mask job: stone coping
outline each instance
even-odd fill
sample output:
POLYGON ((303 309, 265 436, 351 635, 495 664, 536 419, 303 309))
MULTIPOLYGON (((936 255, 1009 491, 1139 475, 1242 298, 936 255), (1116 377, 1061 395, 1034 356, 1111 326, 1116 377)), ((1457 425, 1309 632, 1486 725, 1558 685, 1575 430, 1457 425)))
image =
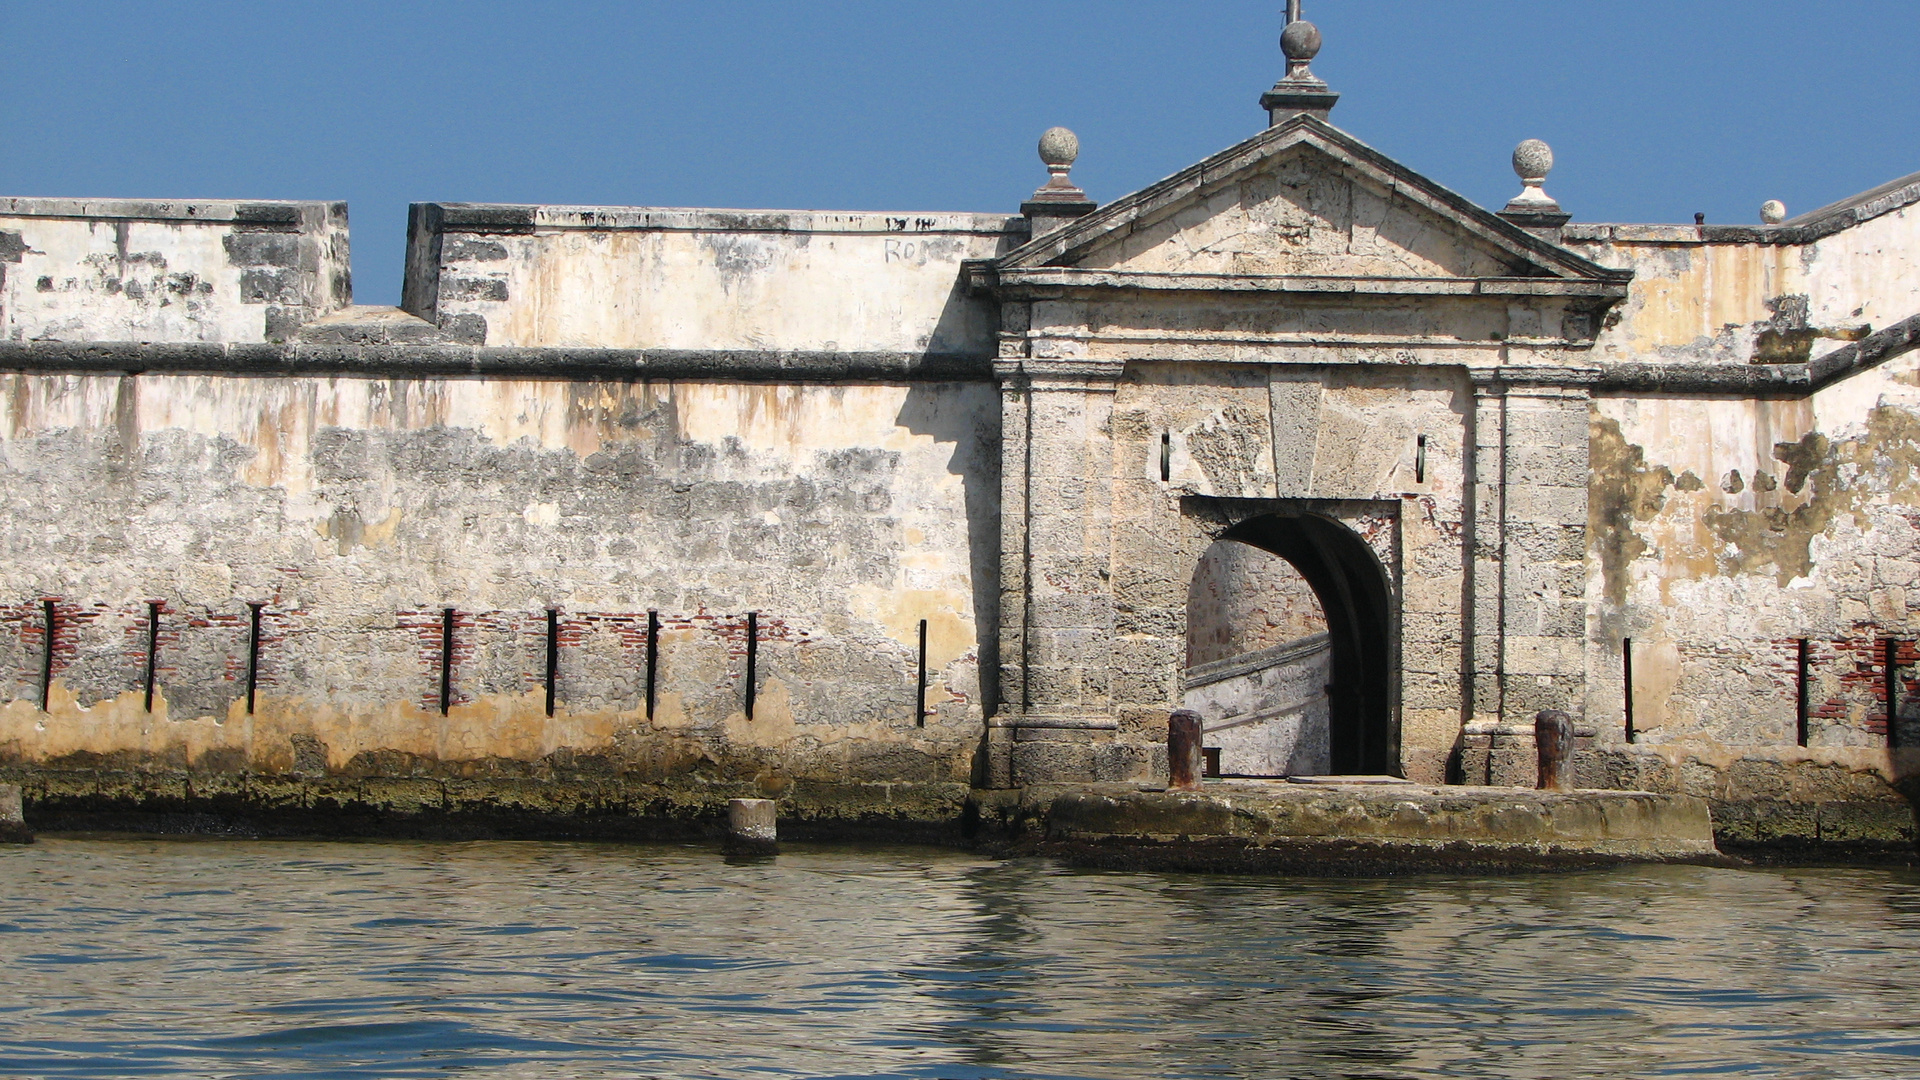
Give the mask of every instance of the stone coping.
POLYGON ((992 235, 1025 235, 1031 227, 1025 218, 1015 215, 956 212, 845 212, 814 210, 775 210, 450 203, 413 204, 413 213, 430 231, 472 233, 523 234, 544 231, 673 231, 828 234, 885 234, 954 233, 992 235))
POLYGON ((330 215, 344 216, 348 206, 340 201, 161 200, 0 197, 0 218, 22 217, 88 220, 121 220, 228 225, 282 226, 297 225, 315 215, 323 218, 330 215))
POLYGON ((1811 243, 1920 201, 1920 173, 1913 173, 1775 225, 1713 225, 1605 223, 1579 223, 1563 227, 1562 241, 1696 245, 1735 244, 1802 245, 1811 243))

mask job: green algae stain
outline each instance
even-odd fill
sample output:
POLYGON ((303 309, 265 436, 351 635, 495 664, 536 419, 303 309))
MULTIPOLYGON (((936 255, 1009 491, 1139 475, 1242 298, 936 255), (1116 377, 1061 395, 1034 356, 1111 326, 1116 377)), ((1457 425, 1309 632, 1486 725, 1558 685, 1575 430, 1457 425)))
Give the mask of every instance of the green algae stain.
POLYGON ((1652 547, 1634 528, 1634 523, 1653 520, 1666 505, 1666 490, 1676 482, 1673 472, 1664 466, 1649 467, 1642 447, 1627 442, 1617 420, 1596 416, 1590 424, 1590 449, 1589 538, 1601 565, 1605 596, 1612 604, 1624 604, 1629 583, 1628 568, 1652 547))
MULTIPOLYGON (((1780 482, 1764 470, 1755 473, 1752 489, 1767 496, 1780 487, 1804 500, 1798 507, 1760 506, 1751 509, 1710 505, 1699 519, 1716 541, 1712 569, 1722 577, 1771 572, 1782 587, 1813 572, 1813 538, 1827 534, 1839 519, 1850 515, 1862 529, 1870 526, 1868 511, 1875 504, 1920 505, 1920 414, 1885 404, 1870 411, 1864 434, 1835 442, 1819 431, 1774 446, 1772 456, 1787 467, 1780 482)), ((1617 421, 1597 416, 1591 427, 1593 473, 1590 505, 1592 546, 1600 564, 1605 598, 1614 605, 1625 602, 1631 562, 1654 550, 1653 530, 1639 529, 1662 515, 1671 492, 1694 493, 1706 487, 1690 470, 1676 476, 1669 467, 1648 464, 1643 448, 1627 442, 1617 421)))

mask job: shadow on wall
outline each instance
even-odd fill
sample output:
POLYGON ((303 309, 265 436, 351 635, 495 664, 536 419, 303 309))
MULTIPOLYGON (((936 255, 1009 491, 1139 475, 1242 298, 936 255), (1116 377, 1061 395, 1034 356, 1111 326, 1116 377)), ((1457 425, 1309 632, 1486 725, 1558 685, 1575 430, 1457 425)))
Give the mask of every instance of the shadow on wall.
POLYGON ((978 360, 983 366, 990 363, 997 351, 999 325, 997 310, 985 300, 968 295, 966 274, 959 274, 945 302, 938 320, 922 347, 926 355, 978 360))
POLYGON ((994 716, 998 705, 998 637, 999 613, 1001 425, 998 390, 990 383, 937 383, 912 386, 895 421, 910 432, 955 445, 947 470, 963 480, 972 600, 975 620, 980 702, 985 717, 994 716))

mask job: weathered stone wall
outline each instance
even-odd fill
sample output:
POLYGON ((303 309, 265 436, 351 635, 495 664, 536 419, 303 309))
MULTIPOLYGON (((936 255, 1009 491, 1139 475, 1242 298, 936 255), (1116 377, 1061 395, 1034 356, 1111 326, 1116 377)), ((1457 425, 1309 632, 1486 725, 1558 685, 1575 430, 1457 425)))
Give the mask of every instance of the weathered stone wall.
MULTIPOLYGON (((1920 428, 1920 360, 1895 348, 1893 359, 1854 370, 1809 392, 1758 399, 1737 389, 1601 393, 1592 406, 1587 714, 1599 750, 1588 758, 1588 782, 1685 791, 1713 799, 1730 839, 1775 842, 1903 843, 1913 838, 1912 810, 1897 793, 1920 764, 1920 727, 1910 645, 1895 645, 1898 730, 1888 739, 1886 642, 1913 634, 1905 599, 1920 562, 1915 434, 1920 428), (1635 743, 1625 745, 1629 702, 1635 743)), ((1606 360, 1692 365, 1737 376, 1752 364, 1802 364, 1920 313, 1920 223, 1909 198, 1808 215, 1828 223, 1745 230, 1641 226, 1573 227, 1572 243, 1598 261, 1636 269, 1633 293, 1601 335, 1595 353, 1606 360)))
POLYGON ((412 211, 403 307, 465 341, 490 345, 853 353, 873 351, 991 356, 996 320, 989 300, 967 295, 960 272, 962 260, 994 257, 1025 237, 1026 220, 1002 215, 720 211, 451 204, 417 204, 412 211))
POLYGON ((1876 210, 1871 203, 1844 223, 1830 217, 1825 229, 1790 226, 1750 228, 1661 225, 1576 225, 1566 228, 1566 246, 1604 265, 1634 270, 1634 284, 1628 299, 1606 318, 1594 348, 1595 360, 1704 364, 1791 363, 1816 358, 1920 311, 1920 182, 1905 202, 1876 210))
POLYGON ((0 198, 0 340, 14 342, 46 340, 251 343, 290 340, 302 324, 352 303, 346 206, 342 203, 254 203, 0 198))
POLYGON ((473 777, 675 779, 965 784, 993 689, 979 678, 983 630, 993 626, 999 451, 992 387, 978 384, 792 385, 528 380, 6 375, 0 490, 8 509, 0 610, 0 758, 40 792, 74 770, 201 775, 413 777, 438 784, 473 777), (747 613, 758 613, 756 708, 744 710, 747 613), (456 611, 448 709, 440 706, 443 612, 456 611), (547 610, 556 610, 558 673, 552 716, 546 710, 547 610), (927 717, 915 726, 919 622, 927 621, 927 717), (150 604, 160 611, 151 712, 145 705, 150 604), (648 612, 659 613, 654 709, 647 702, 648 612), (255 702, 247 706, 252 604, 261 609, 255 702), (52 684, 43 688, 46 600, 56 608, 52 684))
POLYGON ((1594 407, 1588 715, 1610 740, 1625 737, 1626 643, 1631 640, 1633 722, 1638 743, 1661 755, 1653 778, 1629 777, 1728 798, 1734 793, 1806 801, 1881 799, 1920 765, 1920 685, 1913 677, 1911 646, 1898 646, 1901 749, 1887 750, 1885 640, 1910 640, 1915 630, 1906 601, 1920 556, 1920 354, 1910 354, 1800 401, 1603 398, 1594 407), (1800 641, 1807 640, 1805 748, 1799 746, 1800 641))
POLYGON ((1327 631, 1325 615, 1307 580, 1285 559, 1242 542, 1230 540, 1211 545, 1196 567, 1188 592, 1186 665, 1190 668, 1268 649, 1327 631))

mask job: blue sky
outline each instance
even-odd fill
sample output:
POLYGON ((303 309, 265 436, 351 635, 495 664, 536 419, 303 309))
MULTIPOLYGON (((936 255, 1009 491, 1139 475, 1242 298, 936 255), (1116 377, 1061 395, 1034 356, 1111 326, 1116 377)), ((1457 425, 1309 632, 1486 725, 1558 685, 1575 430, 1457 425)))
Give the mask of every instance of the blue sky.
MULTIPOLYGON (((397 303, 407 203, 427 200, 784 208, 1012 211, 1045 178, 1032 147, 1049 124, 1074 127, 1084 147, 1074 178, 1107 202, 1260 130, 1259 94, 1281 73, 1279 0, 785 3, 757 2, 252 2, 114 3, 1 0, 0 195, 346 199, 351 205, 357 301, 397 303)), ((1369 144, 1485 205, 1497 207, 1518 190, 1507 157, 1520 138, 1546 138, 1559 159, 1548 188, 1578 220, 1755 222, 1760 202, 1779 197, 1795 214, 1920 169, 1920 7, 1912 0, 1478 0, 1305 0, 1327 43, 1314 69, 1344 95, 1331 119, 1369 144)))

